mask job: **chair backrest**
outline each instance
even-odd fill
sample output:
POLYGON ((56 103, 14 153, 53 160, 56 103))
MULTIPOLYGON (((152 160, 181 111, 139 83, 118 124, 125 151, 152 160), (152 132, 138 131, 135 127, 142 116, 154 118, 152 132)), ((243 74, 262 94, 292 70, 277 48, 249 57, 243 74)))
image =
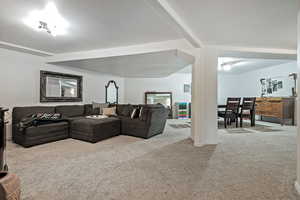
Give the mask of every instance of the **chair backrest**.
POLYGON ((229 97, 228 99, 227 97, 226 112, 229 112, 238 113, 239 111, 240 104, 241 98, 229 97))
POLYGON ((256 99, 255 97, 244 97, 243 99, 242 106, 242 110, 250 110, 250 111, 254 110, 256 99))

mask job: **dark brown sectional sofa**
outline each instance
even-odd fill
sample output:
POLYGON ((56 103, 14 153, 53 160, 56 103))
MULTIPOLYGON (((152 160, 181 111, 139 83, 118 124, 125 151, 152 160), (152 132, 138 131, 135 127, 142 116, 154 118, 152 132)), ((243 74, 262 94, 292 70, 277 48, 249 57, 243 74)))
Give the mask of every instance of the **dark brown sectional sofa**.
POLYGON ((102 140, 122 134, 146 139, 163 132, 168 116, 168 110, 161 105, 117 105, 116 108, 117 116, 101 119, 92 119, 86 118, 86 116, 96 114, 100 111, 93 108, 91 104, 87 104, 84 105, 45 106, 23 107, 16 107, 13 109, 12 124, 12 138, 14 142, 23 146, 28 147, 40 144, 51 142, 68 138, 72 138, 94 143, 102 140), (19 123, 23 118, 36 113, 60 113, 65 121, 56 122, 35 126, 31 126, 22 130, 18 126, 19 123), (131 113, 134 108, 141 108, 142 110, 140 115, 133 119, 130 117, 131 113))

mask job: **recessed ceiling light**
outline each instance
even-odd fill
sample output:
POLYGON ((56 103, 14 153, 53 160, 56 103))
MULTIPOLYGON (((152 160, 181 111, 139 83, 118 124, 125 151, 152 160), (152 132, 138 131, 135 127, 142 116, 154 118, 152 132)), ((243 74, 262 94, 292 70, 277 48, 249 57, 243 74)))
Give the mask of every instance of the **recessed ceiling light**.
POLYGON ((54 3, 50 2, 46 6, 43 10, 35 10, 30 12, 29 14, 23 21, 26 25, 32 28, 37 31, 44 31, 52 35, 53 36, 59 35, 63 35, 67 33, 66 29, 67 29, 69 25, 67 21, 60 15, 54 3))

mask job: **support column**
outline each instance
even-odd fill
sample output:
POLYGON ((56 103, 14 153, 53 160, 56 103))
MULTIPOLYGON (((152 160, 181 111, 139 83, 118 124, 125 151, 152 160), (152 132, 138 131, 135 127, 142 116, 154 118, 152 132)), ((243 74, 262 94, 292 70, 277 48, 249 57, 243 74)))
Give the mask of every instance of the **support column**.
POLYGON ((202 146, 210 144, 218 144, 217 125, 217 71, 218 59, 217 50, 213 48, 206 48, 206 47, 198 50, 192 72, 192 130, 191 137, 193 140, 195 146, 202 146))
POLYGON ((295 183, 295 187, 298 193, 300 194, 300 108, 300 96, 299 98, 300 92, 300 79, 299 81, 300 75, 300 11, 298 14, 298 54, 297 52, 298 58, 298 78, 297 93, 298 95, 296 103, 297 103, 297 106, 295 107, 299 108, 296 110, 297 114, 297 179, 295 183))

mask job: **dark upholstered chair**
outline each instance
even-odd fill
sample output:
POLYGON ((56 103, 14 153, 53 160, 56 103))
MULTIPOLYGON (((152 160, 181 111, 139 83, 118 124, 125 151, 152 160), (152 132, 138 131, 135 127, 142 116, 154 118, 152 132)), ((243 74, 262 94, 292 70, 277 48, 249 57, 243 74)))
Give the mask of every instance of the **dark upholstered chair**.
POLYGON ((247 118, 250 119, 251 123, 251 126, 255 126, 255 106, 256 98, 254 97, 244 97, 243 100, 242 104, 241 111, 239 114, 240 122, 240 127, 244 126, 243 125, 243 118, 247 118))
POLYGON ((240 104, 241 98, 235 98, 229 97, 231 98, 227 98, 227 102, 225 111, 218 111, 218 117, 224 118, 224 123, 226 129, 227 127, 227 125, 233 121, 235 121, 236 125, 237 128, 238 126, 238 119, 240 104))

